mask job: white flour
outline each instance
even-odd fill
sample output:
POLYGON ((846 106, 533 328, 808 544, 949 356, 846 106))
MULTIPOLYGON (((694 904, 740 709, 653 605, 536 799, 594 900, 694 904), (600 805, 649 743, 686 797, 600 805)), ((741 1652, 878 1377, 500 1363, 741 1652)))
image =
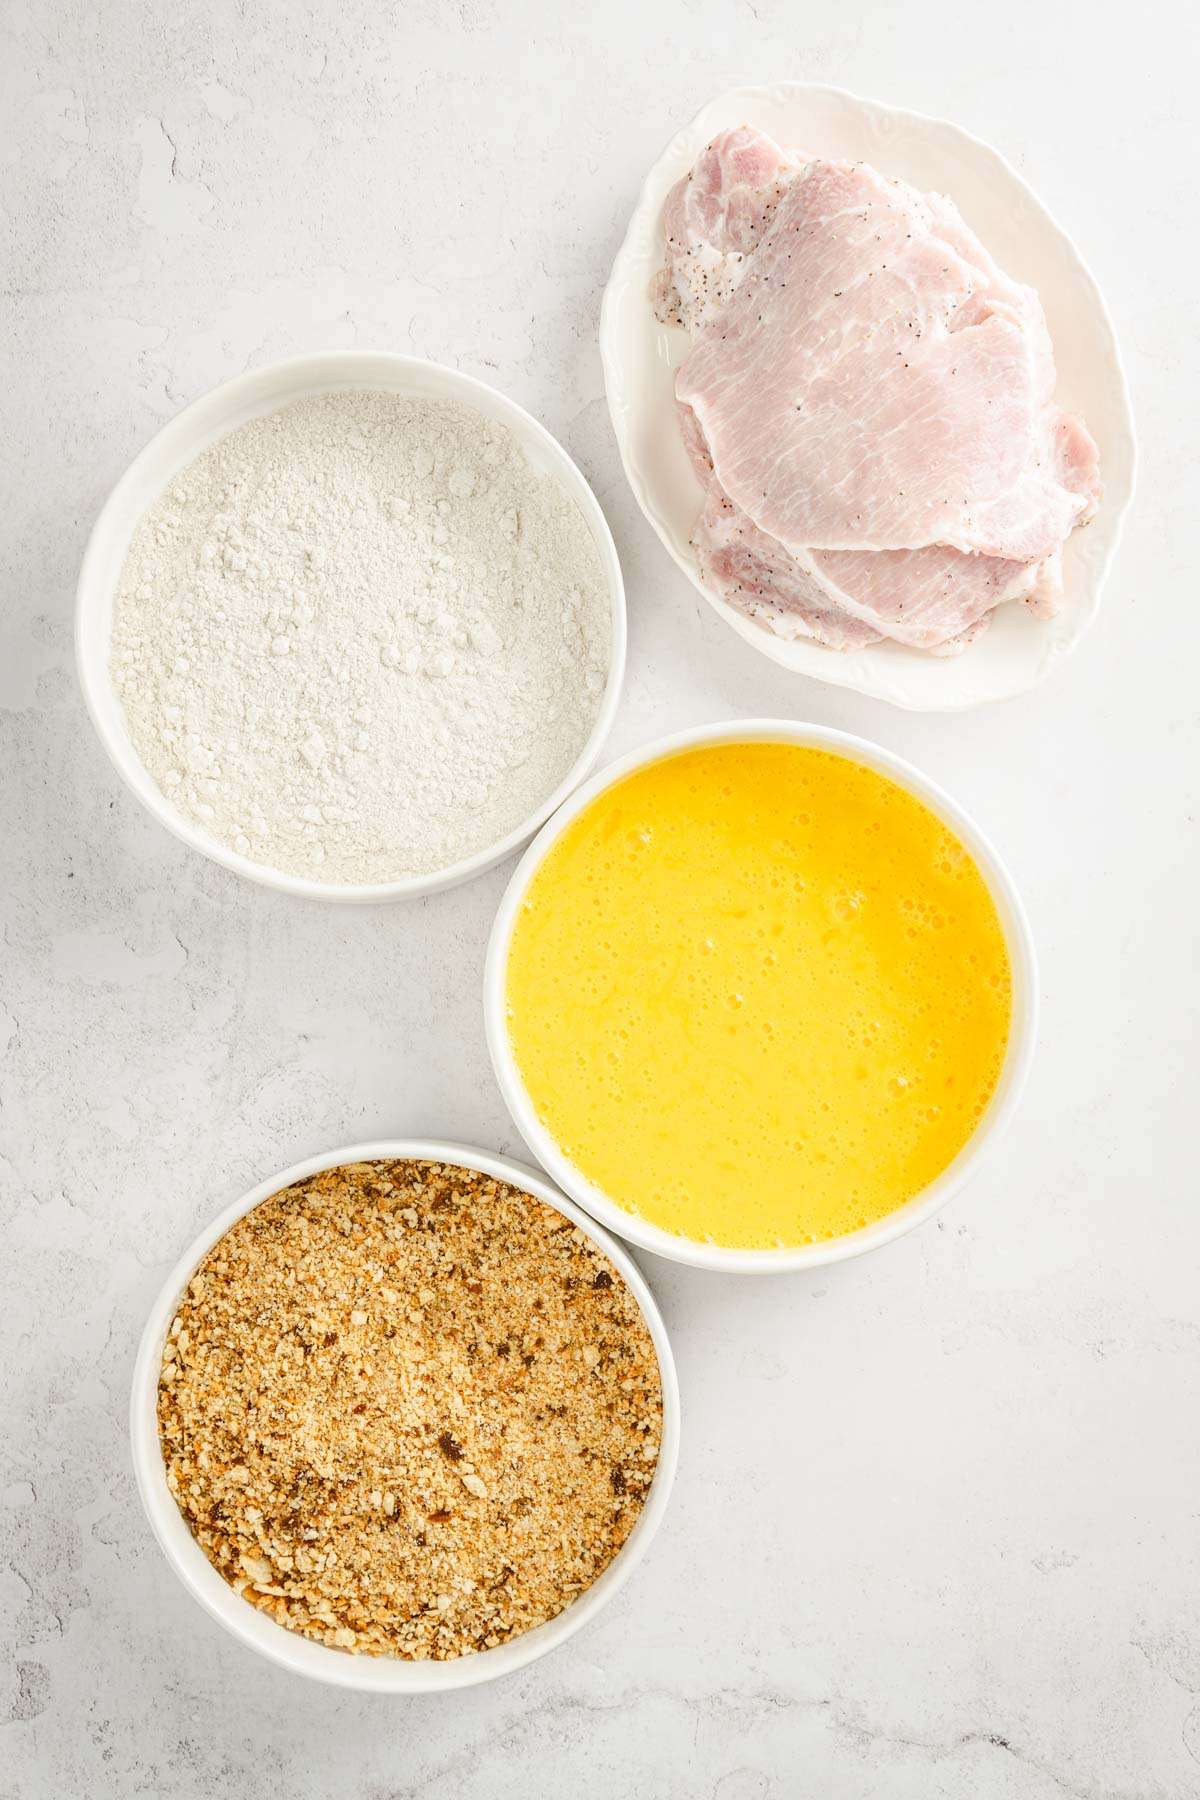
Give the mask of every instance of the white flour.
POLYGON ((115 606, 111 666, 135 748, 153 778, 178 808, 220 841, 273 868, 340 883, 382 882, 441 868, 490 845, 525 820, 565 777, 593 728, 611 656, 609 600, 600 562, 584 518, 555 480, 534 473, 509 431, 462 405, 351 391, 301 401, 234 430, 192 463, 141 521, 131 542, 115 606))

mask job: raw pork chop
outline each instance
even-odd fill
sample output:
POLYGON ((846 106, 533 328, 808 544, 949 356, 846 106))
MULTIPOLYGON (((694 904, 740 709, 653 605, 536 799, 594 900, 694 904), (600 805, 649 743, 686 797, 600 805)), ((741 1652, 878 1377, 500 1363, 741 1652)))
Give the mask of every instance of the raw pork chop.
POLYGON ((767 622, 782 636, 809 636, 834 648, 847 648, 888 638, 913 647, 947 654, 960 650, 996 605, 1011 598, 1040 596, 1042 576, 1040 565, 970 556, 936 546, 900 551, 792 551, 760 529, 728 500, 714 481, 693 538, 702 574, 727 600, 767 622), (782 617, 770 618, 772 605, 782 617))
POLYGON ((705 152, 690 175, 670 192, 663 215, 669 263, 658 276, 653 297, 657 314, 665 322, 681 324, 693 333, 718 313, 736 287, 787 184, 800 172, 804 160, 746 126, 723 134, 705 152))
POLYGON ((725 597, 777 631, 847 648, 884 638, 942 653, 960 648, 999 603, 1020 596, 1041 614, 1053 611, 1060 586, 1060 551, 1068 532, 1093 511, 1099 493, 1095 447, 1085 427, 1053 405, 1054 359, 1037 295, 1005 277, 944 196, 925 196, 866 167, 803 160, 745 127, 717 138, 666 202, 669 263, 654 287, 658 316, 687 324, 695 339, 676 381, 684 440, 708 498, 694 541, 703 575, 725 597))

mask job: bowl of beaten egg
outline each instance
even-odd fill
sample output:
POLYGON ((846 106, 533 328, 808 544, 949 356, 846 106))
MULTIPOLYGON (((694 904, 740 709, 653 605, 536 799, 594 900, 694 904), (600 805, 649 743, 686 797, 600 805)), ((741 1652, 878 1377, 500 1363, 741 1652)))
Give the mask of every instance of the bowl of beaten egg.
POLYGON ((996 852, 956 804, 914 768, 873 744, 838 732, 778 719, 715 724, 658 741, 614 764, 576 791, 543 829, 518 866, 496 917, 486 962, 485 1009, 489 1046, 501 1089, 523 1139, 559 1184, 597 1219, 635 1244, 681 1262, 728 1271, 789 1271, 843 1259, 883 1244, 926 1219, 968 1180, 1014 1111, 1027 1072, 1037 1023, 1034 949, 1022 905, 996 852))

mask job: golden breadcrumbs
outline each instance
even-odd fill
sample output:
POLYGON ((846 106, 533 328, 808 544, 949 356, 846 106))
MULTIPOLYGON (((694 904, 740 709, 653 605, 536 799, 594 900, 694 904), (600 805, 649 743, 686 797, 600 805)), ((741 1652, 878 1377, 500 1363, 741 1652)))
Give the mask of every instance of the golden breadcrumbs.
POLYGON ((362 1653, 445 1659, 494 1646, 556 1615, 598 1577, 633 1529, 654 1473, 663 1419, 657 1355, 637 1304, 615 1267, 564 1215, 514 1187, 455 1166, 392 1160, 331 1169, 282 1191, 244 1216, 205 1257, 181 1302, 164 1349, 158 1400, 159 1427, 169 1486, 198 1543, 225 1580, 280 1623, 324 1643, 362 1653))

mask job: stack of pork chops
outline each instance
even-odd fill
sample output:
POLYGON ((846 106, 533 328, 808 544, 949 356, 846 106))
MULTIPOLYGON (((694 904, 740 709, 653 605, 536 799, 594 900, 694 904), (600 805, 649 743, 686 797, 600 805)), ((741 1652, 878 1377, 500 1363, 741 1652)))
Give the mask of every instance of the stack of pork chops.
POLYGON ((693 540, 705 584, 774 632, 848 650, 885 639, 939 654, 955 653, 984 628, 997 605, 1016 598, 1046 616, 1059 604, 1063 543, 1096 509, 1100 493, 1097 447, 1083 423, 1056 406, 1053 350, 1037 293, 1005 276, 947 198, 921 192, 868 166, 807 157, 745 126, 716 138, 668 198, 664 217, 668 256, 653 293, 659 319, 686 328, 693 340, 675 380, 683 436, 706 497, 693 540))

